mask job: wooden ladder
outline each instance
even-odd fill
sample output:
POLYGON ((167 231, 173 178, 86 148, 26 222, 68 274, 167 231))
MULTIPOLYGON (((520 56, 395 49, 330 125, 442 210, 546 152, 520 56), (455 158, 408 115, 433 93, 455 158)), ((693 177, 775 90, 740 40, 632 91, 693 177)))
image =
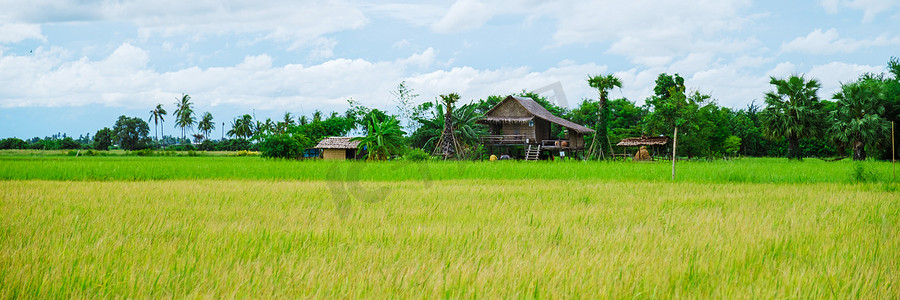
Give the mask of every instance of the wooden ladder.
POLYGON ((538 146, 534 147, 530 144, 528 148, 526 151, 525 156, 525 160, 538 160, 540 154, 541 146, 542 145, 536 145, 538 146))

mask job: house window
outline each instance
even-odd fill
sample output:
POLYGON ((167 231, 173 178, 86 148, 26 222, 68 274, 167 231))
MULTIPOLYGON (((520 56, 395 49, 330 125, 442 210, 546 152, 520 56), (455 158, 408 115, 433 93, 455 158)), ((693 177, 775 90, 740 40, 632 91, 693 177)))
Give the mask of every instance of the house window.
POLYGON ((533 120, 529 120, 528 125, 530 127, 534 127, 534 122, 533 120))

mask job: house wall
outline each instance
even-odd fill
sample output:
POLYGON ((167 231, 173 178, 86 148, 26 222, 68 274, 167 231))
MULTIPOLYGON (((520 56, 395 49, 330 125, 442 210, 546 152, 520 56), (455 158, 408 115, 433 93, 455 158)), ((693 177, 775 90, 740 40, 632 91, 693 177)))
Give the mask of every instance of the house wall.
POLYGON ((530 140, 530 142, 534 142, 536 137, 535 132, 535 127, 529 127, 527 123, 503 123, 502 126, 502 130, 504 135, 525 135, 525 138, 530 140))
POLYGON ((572 130, 570 130, 569 133, 569 141, 570 147, 574 147, 576 149, 583 149, 585 145, 583 137, 583 135, 572 130))
POLYGON ((551 123, 548 121, 536 118, 534 120, 534 130, 536 143, 540 143, 543 139, 544 140, 550 139, 549 134, 551 123))
POLYGON ((324 149, 323 152, 323 159, 328 160, 345 160, 347 156, 347 150, 345 149, 324 149))

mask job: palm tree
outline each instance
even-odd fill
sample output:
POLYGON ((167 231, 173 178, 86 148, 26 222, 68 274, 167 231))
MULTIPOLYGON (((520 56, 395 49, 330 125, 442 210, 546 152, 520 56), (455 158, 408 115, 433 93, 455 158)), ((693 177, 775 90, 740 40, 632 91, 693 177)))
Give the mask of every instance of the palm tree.
POLYGON ((195 122, 194 112, 192 108, 192 104, 190 101, 191 97, 189 95, 183 94, 181 98, 175 103, 177 108, 175 112, 176 120, 176 127, 181 127, 182 131, 182 139, 185 139, 186 128, 191 129, 195 122))
POLYGON ((293 115, 289 112, 285 112, 283 121, 276 124, 276 129, 279 133, 283 133, 287 132, 289 128, 293 125, 294 125, 293 115))
POLYGON ((211 130, 215 129, 215 124, 213 121, 213 117, 211 113, 209 112, 205 112, 202 117, 201 122, 200 120, 197 124, 198 130, 199 130, 204 133, 204 137, 208 139, 211 130))
POLYGON ((368 151, 367 160, 386 160, 395 154, 399 154, 405 145, 403 137, 405 133, 402 130, 397 119, 389 116, 385 121, 379 122, 373 115, 367 122, 368 135, 364 137, 356 137, 351 139, 351 141, 360 141, 360 146, 364 146, 359 149, 357 154, 361 153, 365 148, 368 151))
POLYGON ((598 124, 591 147, 592 151, 589 155, 594 155, 594 151, 598 151, 597 157, 603 159, 605 155, 602 147, 609 146, 610 154, 612 150, 611 144, 608 138, 607 126, 609 115, 609 108, 607 104, 608 98, 608 91, 616 87, 622 88, 621 80, 611 74, 608 75, 600 75, 590 76, 587 80, 590 86, 598 90, 600 98, 599 101, 598 124), (600 146, 597 146, 599 136, 599 140, 600 146))
POLYGON ((447 95, 440 95, 443 104, 445 108, 443 130, 440 139, 434 153, 442 155, 445 159, 456 154, 460 149, 458 141, 454 132, 453 120, 452 116, 453 110, 453 104, 457 102, 460 98, 457 93, 451 93, 447 95))
POLYGON ((164 122, 164 117, 168 112, 163 108, 161 104, 158 104, 155 109, 150 111, 150 120, 154 121, 155 134, 155 138, 157 142, 159 148, 159 135, 158 135, 160 127, 158 124, 164 122))
POLYGON ((883 97, 879 83, 864 79, 853 83, 842 85, 841 90, 833 95, 833 99, 837 100, 837 109, 831 113, 833 121, 830 131, 832 137, 839 146, 850 146, 853 151, 853 160, 864 160, 866 156, 865 146, 876 146, 880 138, 889 134, 890 123, 883 116, 885 111, 883 97))
MULTIPOLYGON (((471 147, 479 142, 481 136, 485 135, 485 128, 475 122, 484 116, 478 113, 476 104, 470 103, 457 108, 451 112, 451 117, 455 134, 460 144, 465 148, 471 147)), ((445 122, 445 110, 442 104, 437 102, 432 106, 433 110, 430 117, 422 118, 414 118, 421 126, 416 131, 424 133, 424 136, 429 137, 423 144, 423 148, 428 149, 434 149, 437 143, 441 138, 445 122)))
POLYGON ((232 129, 228 131, 228 135, 233 137, 240 138, 248 138, 253 135, 253 123, 252 118, 249 114, 245 114, 239 118, 234 119, 232 123, 232 129))
POLYGON ((780 79, 770 76, 770 82, 776 89, 765 94, 765 100, 767 107, 760 112, 760 119, 766 135, 771 138, 786 138, 788 142, 788 159, 803 159, 799 146, 799 138, 804 137, 817 137, 822 131, 822 124, 824 120, 824 114, 821 103, 816 93, 821 86, 817 79, 806 80, 803 76, 793 75, 786 79, 780 79))

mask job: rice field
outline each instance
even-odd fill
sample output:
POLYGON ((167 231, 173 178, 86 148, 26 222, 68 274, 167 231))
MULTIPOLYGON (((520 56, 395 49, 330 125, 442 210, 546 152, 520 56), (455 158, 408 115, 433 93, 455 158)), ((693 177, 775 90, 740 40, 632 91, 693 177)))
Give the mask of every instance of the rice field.
POLYGON ((248 298, 896 298, 900 291, 900 185, 892 181, 890 164, 882 162, 792 162, 770 159, 679 163, 678 178, 672 182, 667 163, 540 162, 458 163, 276 161, 250 157, 47 157, 0 156, 0 298, 157 298, 161 297, 248 298))

